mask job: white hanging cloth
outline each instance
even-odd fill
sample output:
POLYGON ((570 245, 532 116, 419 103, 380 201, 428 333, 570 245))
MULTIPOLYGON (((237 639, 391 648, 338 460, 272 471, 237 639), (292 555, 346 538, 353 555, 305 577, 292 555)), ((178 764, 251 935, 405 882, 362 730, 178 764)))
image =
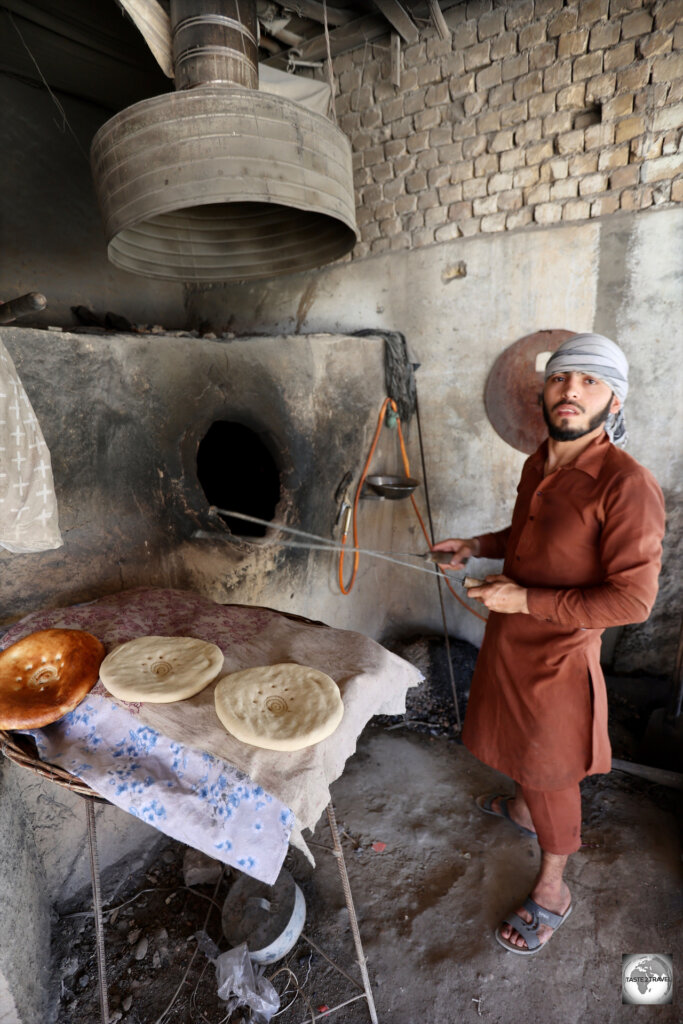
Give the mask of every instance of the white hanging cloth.
POLYGON ((49 453, 37 419, 11 358, 4 345, 0 341, 0 546, 14 553, 39 552, 60 547, 63 543, 58 523, 58 512, 49 453))

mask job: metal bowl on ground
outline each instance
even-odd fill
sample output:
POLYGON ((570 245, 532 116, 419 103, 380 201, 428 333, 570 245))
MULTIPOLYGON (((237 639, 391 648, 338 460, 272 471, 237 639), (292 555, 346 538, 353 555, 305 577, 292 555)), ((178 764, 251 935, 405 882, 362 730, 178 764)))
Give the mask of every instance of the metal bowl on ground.
POLYGON ((411 495, 421 481, 412 478, 403 476, 385 475, 366 476, 365 484, 375 493, 382 497, 394 500, 405 498, 411 495))

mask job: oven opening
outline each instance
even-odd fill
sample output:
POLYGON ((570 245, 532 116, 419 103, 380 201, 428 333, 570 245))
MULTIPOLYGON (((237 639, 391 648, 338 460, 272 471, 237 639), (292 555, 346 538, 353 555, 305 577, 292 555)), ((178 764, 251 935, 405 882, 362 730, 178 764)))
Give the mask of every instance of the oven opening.
MULTIPOLYGON (((258 434, 242 423, 229 421, 216 421, 211 426, 199 444, 197 455, 197 475, 208 502, 218 508, 272 521, 280 496, 280 475, 274 459, 258 434)), ((235 535, 250 537, 265 537, 267 527, 226 515, 220 515, 235 535)))

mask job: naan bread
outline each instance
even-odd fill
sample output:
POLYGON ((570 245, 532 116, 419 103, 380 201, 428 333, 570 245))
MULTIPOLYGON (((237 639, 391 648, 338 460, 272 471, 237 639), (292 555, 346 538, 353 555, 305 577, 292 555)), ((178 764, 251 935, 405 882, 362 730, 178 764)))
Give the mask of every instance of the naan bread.
POLYGON ((107 655, 100 668, 100 677, 104 686, 115 698, 130 702, 168 703, 185 699, 197 694, 216 678, 222 669, 224 657, 220 648, 216 645, 192 637, 145 636, 120 645, 107 655))
POLYGON ((0 729, 22 729, 39 728, 54 722, 77 707, 97 681, 99 668, 105 654, 105 648, 97 638, 88 632, 71 629, 48 629, 30 634, 0 652, 0 729))
POLYGON ((228 732, 240 741, 271 750, 294 751, 316 743, 328 737, 338 726, 343 716, 343 704, 338 686, 331 678, 319 670, 291 663, 256 667, 231 674, 220 680, 215 689, 216 714, 228 732))

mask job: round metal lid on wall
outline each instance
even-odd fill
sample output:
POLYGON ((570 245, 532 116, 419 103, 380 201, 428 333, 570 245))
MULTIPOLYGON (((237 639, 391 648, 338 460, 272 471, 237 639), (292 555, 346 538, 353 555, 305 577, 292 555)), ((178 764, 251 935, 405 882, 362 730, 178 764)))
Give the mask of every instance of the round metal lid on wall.
POLYGON ((565 340, 573 335, 575 331, 558 329, 539 331, 519 339, 505 349, 497 358, 487 378, 484 397, 485 409, 490 422, 500 437, 517 450, 531 454, 548 435, 542 413, 542 396, 545 366, 549 357, 565 340))

